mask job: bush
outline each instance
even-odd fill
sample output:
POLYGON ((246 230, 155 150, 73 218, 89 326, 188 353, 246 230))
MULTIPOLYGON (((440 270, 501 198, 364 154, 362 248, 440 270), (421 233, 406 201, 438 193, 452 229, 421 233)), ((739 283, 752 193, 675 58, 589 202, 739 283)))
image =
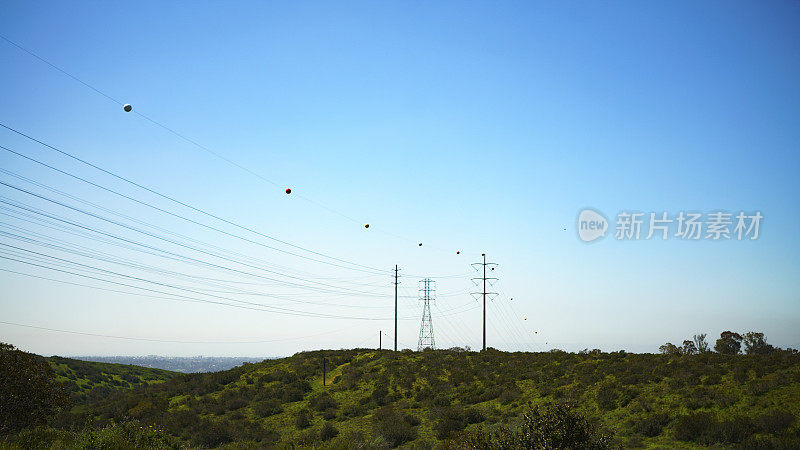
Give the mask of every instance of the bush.
POLYGON ((278 400, 274 399, 270 399, 254 404, 253 409, 255 414, 261 417, 266 417, 277 414, 283 412, 282 406, 278 400))
POLYGON ((209 420, 204 420, 200 425, 197 433, 194 437, 195 443, 206 447, 214 448, 233 441, 233 434, 230 429, 230 424, 224 421, 217 422, 209 420))
POLYGON ((373 417, 373 424, 374 434, 381 437, 393 447, 398 446, 416 439, 417 433, 415 429, 407 422, 391 407, 383 407, 376 412, 373 417))
POLYGON ((509 389, 505 389, 498 397, 498 401, 503 404, 508 404, 515 401, 521 397, 521 391, 517 388, 513 388, 509 389))
POLYGON ((471 432, 463 432, 453 440, 446 443, 444 447, 448 449, 536 449, 545 450, 568 449, 606 449, 611 448, 611 436, 601 433, 589 422, 568 404, 562 404, 530 410, 523 415, 522 425, 517 429, 501 428, 497 431, 492 433, 485 432, 481 429, 471 432))
POLYGON ((436 437, 441 440, 447 439, 455 433, 464 429, 468 424, 465 415, 462 410, 455 408, 448 408, 441 410, 438 414, 439 418, 433 427, 436 432, 436 437))
POLYGON ((309 404, 314 410, 319 411, 324 411, 328 409, 337 409, 339 406, 335 399, 332 398, 328 392, 324 392, 320 394, 313 397, 309 400, 309 404))
POLYGON ((406 414, 403 416, 403 420, 411 426, 413 427, 417 426, 421 424, 421 420, 418 417, 411 414, 406 414))
POLYGON ((719 442, 731 444, 739 443, 743 441, 753 434, 754 428, 752 420, 750 418, 743 416, 736 416, 731 419, 719 422, 717 426, 717 431, 714 437, 716 442, 719 442))
POLYGON ((691 441, 699 443, 709 443, 713 441, 713 435, 717 424, 714 414, 707 412, 698 412, 684 415, 677 418, 674 428, 675 438, 684 441, 691 441))
POLYGON ((320 440, 325 441, 337 436, 339 433, 338 429, 334 427, 330 422, 326 422, 323 426, 320 431, 320 440))
POLYGON ((780 411, 773 411, 767 412, 760 416, 756 421, 759 430, 764 433, 777 434, 790 427, 795 422, 795 417, 793 413, 786 411, 778 410, 780 411))
POLYGON ((235 411, 244 407, 247 406, 247 401, 242 398, 234 398, 227 401, 224 406, 225 410, 230 411, 235 411))
POLYGON ((383 385, 379 385, 372 391, 371 397, 373 401, 380 406, 386 405, 387 395, 388 397, 388 391, 387 387, 383 385))
POLYGON ((310 427, 311 423, 313 417, 311 411, 306 408, 299 410, 296 417, 295 425, 299 429, 304 429, 310 427))
POLYGON ((633 428, 633 432, 649 437, 654 437, 660 435, 662 432, 664 427, 669 423, 670 419, 669 415, 663 411, 659 413, 654 413, 647 416, 641 420, 635 422, 633 428))
POLYGON ((606 411, 613 410, 617 408, 617 393, 615 389, 611 387, 605 387, 601 386, 598 391, 596 395, 596 403, 599 409, 606 411))

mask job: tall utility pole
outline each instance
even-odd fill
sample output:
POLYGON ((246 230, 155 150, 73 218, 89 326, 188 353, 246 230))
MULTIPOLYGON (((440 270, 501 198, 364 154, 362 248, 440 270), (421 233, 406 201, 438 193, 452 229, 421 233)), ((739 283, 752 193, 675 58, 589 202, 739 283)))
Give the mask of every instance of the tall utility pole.
POLYGON ((382 348, 382 333, 383 332, 379 331, 379 350, 383 349, 382 348))
POLYGON ((494 296, 499 295, 495 292, 487 292, 487 281, 491 286, 498 279, 494 277, 487 277, 487 266, 493 271, 497 263, 486 263, 486 254, 482 253, 482 262, 474 263, 472 265, 475 270, 480 270, 479 267, 482 268, 482 277, 471 278, 477 287, 478 281, 482 281, 482 292, 472 293, 473 296, 481 295, 483 302, 483 315, 482 326, 483 330, 482 339, 482 350, 486 351, 486 302, 487 296, 494 296))
POLYGON ((397 351, 397 311, 398 289, 398 267, 396 264, 395 269, 395 279, 394 284, 395 288, 394 293, 394 346, 394 351, 397 351))
POLYGON ((420 281, 421 288, 418 290, 423 293, 420 299, 424 303, 423 312, 418 344, 418 351, 421 351, 427 348, 435 349, 435 344, 434 333, 430 310, 430 303, 433 299, 432 296, 432 292, 435 292, 435 281, 427 278, 420 281))

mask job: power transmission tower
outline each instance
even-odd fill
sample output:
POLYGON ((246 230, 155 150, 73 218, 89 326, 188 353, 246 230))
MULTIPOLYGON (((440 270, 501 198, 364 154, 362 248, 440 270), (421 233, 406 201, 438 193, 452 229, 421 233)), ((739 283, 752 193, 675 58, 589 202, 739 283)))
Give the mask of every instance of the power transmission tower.
POLYGON ((493 271, 497 263, 486 263, 486 254, 482 253, 482 262, 474 263, 472 265, 475 270, 478 271, 482 270, 482 276, 471 279, 477 286, 479 281, 482 281, 482 292, 476 292, 472 293, 473 297, 482 296, 483 302, 483 319, 482 323, 483 333, 482 350, 486 351, 486 302, 487 296, 488 296, 493 298, 499 294, 495 292, 487 292, 487 281, 491 287, 499 279, 494 277, 487 277, 487 266, 493 271))
POLYGON ((398 289, 398 267, 396 264, 395 268, 394 283, 393 283, 395 287, 394 292, 395 295, 394 300, 394 351, 397 351, 397 311, 398 289))
POLYGON ((430 303, 433 299, 432 294, 435 290, 435 281, 427 278, 420 281, 420 287, 419 291, 423 293, 420 299, 424 305, 418 344, 418 351, 421 351, 427 348, 435 349, 435 344, 434 333, 430 309, 430 303))

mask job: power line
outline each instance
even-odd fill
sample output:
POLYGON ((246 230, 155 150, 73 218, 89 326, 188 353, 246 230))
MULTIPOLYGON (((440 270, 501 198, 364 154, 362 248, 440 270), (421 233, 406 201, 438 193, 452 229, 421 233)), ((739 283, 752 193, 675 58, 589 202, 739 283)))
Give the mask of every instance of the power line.
POLYGON ((155 267, 130 261, 125 259, 116 258, 102 252, 97 252, 93 255, 89 252, 73 249, 10 233, 4 231, 0 231, 0 235, 21 241, 63 252, 77 255, 96 260, 106 262, 175 278, 195 280, 200 279, 200 283, 210 286, 214 286, 226 289, 222 291, 199 288, 196 289, 210 292, 256 296, 273 298, 281 300, 286 300, 295 303, 300 303, 324 306, 329 306, 355 308, 382 308, 381 306, 340 304, 327 302, 316 302, 305 300, 300 300, 284 296, 273 294, 267 294, 260 292, 249 291, 239 288, 234 288, 216 283, 205 281, 205 278, 155 267))
MULTIPOLYGON (((212 303, 226 306, 270 312, 274 313, 306 317, 361 320, 391 320, 387 318, 376 318, 352 316, 343 316, 310 312, 257 303, 203 292, 170 284, 129 275, 51 256, 7 244, 0 243, 0 245, 31 253, 35 255, 80 266, 92 270, 115 276, 177 290, 243 304, 244 305, 236 305, 216 300, 201 299, 160 291, 156 291, 129 284, 122 284, 131 287, 171 295, 180 296, 206 303, 212 303)), ((121 284, 112 281, 58 269, 9 257, 0 256, 0 258, 51 270, 62 272, 106 282, 121 284)))
MULTIPOLYGON (((351 267, 343 266, 327 261, 323 261, 271 246, 265 244, 218 228, 189 218, 184 216, 164 209, 147 202, 143 201, 96 183, 33 158, 0 145, 0 148, 20 157, 48 168, 52 170, 105 191, 171 216, 208 229, 254 244, 276 251, 298 257, 321 263, 352 270, 358 270, 351 267)), ((3 170, 14 176, 36 184, 41 184, 27 178, 9 171, 3 170)))
MULTIPOLYGON (((79 162, 109 175, 120 180, 170 201, 212 218, 257 235, 306 252, 336 261, 362 268, 385 273, 385 270, 380 269, 349 261, 331 256, 293 244, 263 233, 248 227, 244 226, 183 202, 172 197, 140 184, 78 157, 19 131, 0 122, 0 126, 28 139, 55 151, 79 162)), ((299 255, 283 250, 277 250, 297 256, 304 257, 299 255)), ((308 256, 303 258, 310 259, 308 256)))
MULTIPOLYGON (((342 288, 326 283, 319 282, 281 273, 236 260, 169 239, 144 230, 139 229, 81 209, 19 187, 0 181, 0 185, 2 185, 63 207, 135 232, 210 256, 214 257, 266 272, 290 278, 343 290, 351 291, 355 293, 359 291, 346 288, 342 288)), ((206 264, 214 267, 289 285, 303 286, 295 283, 255 274, 237 269, 232 268, 186 256, 180 255, 164 250, 159 250, 165 253, 177 256, 206 264)), ((106 233, 98 231, 98 233, 139 245, 151 248, 153 247, 106 233)), ((81 226, 74 223, 66 221, 74 226, 81 226)), ((50 216, 44 213, 41 213, 43 215, 50 216)), ((1 200, 2 203, 8 203, 1 200)), ((21 208, 28 210, 28 208, 21 208)))

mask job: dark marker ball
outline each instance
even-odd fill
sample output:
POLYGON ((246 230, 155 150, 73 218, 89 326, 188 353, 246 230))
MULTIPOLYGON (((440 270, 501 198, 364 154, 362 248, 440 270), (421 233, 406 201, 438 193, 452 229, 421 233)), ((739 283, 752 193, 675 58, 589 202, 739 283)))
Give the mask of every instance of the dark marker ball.
POLYGON ((291 188, 286 188, 285 191, 286 194, 291 194, 292 191, 291 188))
POLYGON ((131 112, 132 110, 132 106, 129 104, 125 104, 123 107, 124 111, 127 112, 131 112))

